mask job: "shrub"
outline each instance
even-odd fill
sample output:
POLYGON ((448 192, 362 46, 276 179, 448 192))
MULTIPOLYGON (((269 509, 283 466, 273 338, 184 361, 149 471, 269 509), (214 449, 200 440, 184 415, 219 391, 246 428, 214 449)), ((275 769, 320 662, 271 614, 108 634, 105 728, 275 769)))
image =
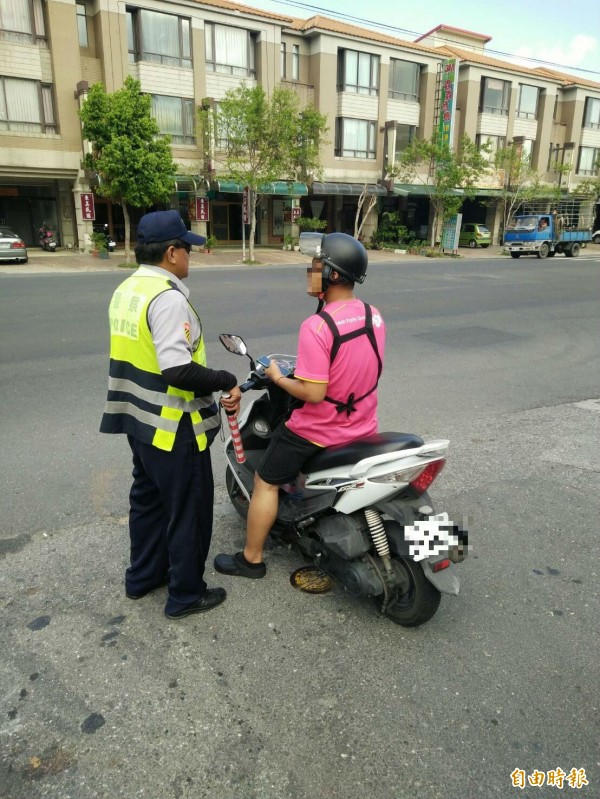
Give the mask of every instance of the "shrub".
POLYGON ((301 232, 316 231, 325 231, 327 227, 327 221, 312 217, 302 217, 302 216, 297 219, 298 226, 301 232))

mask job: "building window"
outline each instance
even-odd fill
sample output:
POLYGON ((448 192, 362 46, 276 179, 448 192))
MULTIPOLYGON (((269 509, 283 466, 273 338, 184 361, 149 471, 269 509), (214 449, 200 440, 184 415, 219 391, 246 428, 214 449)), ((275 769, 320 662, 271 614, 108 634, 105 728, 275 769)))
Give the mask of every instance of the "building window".
POLYGON ((395 128, 396 132, 395 145, 395 161, 407 148, 415 137, 417 128, 414 126, 402 124, 397 124, 395 128))
POLYGON ((480 148, 485 144, 489 145, 489 151, 481 153, 485 159, 491 163, 494 159, 495 153, 506 147, 506 137, 483 134, 476 134, 476 145, 480 148))
POLYGON ((42 0, 1 0, 0 5, 0 39, 29 43, 45 44, 46 35, 42 0))
POLYGON ((300 77, 300 49, 299 45, 292 45, 292 80, 298 81, 300 77))
POLYGON ((524 139, 521 145, 521 161, 530 165, 532 161, 534 141, 530 139, 524 139))
POLYGON ((56 125, 52 89, 51 85, 43 84, 38 81, 14 78, 0 77, 0 130, 39 133, 56 133, 56 125))
POLYGON ((127 30, 129 62, 148 61, 162 64, 192 68, 191 49, 190 24, 189 19, 142 9, 127 9, 127 30))
POLYGON ((481 85, 480 112, 494 114, 508 115, 509 107, 510 83, 499 79, 483 78, 481 85))
POLYGON ((77 3, 76 8, 78 30, 79 44, 80 47, 88 47, 88 42, 87 25, 85 4, 77 3))
POLYGON ((344 118, 337 118, 336 123, 336 144, 335 155, 341 157, 371 159, 376 159, 376 125, 375 121, 344 118))
POLYGON ((244 29, 205 23, 206 70, 215 72, 255 78, 256 74, 255 60, 256 38, 255 34, 244 29))
POLYGON ((517 116, 520 118, 537 119, 537 114, 539 91, 537 87, 523 84, 519 86, 519 93, 517 109, 517 116))
POLYGON ((229 145, 228 125, 227 125, 220 116, 220 105, 218 102, 214 102, 213 112, 214 132, 214 145, 217 150, 226 150, 229 145))
POLYGON ((578 161, 577 174, 587 176, 598 176, 600 169, 600 148, 586 147, 580 147, 578 161))
POLYGON ((349 92, 368 95, 378 95, 379 81, 379 56, 372 55, 351 50, 339 50, 338 59, 338 91, 349 92))
POLYGON ((162 95, 152 95, 152 115, 156 121, 162 135, 170 135, 174 144, 194 144, 194 114, 193 101, 189 99, 162 95))
POLYGON ((388 96, 395 99, 406 100, 417 102, 419 93, 420 65, 394 59, 390 60, 390 76, 388 96))
POLYGON ((588 97, 586 100, 583 127, 587 128, 600 129, 600 99, 597 99, 588 97))
POLYGON ((286 44, 282 42, 280 50, 281 56, 280 72, 282 78, 285 78, 287 73, 286 61, 287 55, 287 51, 286 44))

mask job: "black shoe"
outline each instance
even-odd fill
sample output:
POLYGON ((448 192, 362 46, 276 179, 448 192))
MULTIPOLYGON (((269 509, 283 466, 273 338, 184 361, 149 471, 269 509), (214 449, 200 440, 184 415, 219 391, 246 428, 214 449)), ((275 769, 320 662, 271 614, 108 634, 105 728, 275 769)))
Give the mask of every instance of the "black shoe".
POLYGON ((169 580, 168 576, 167 576, 154 586, 142 592, 135 594, 131 593, 126 590, 126 597, 131 600, 138 600, 144 597, 148 594, 157 589, 161 587, 167 586, 169 584, 169 580))
POLYGON ((225 589, 219 587, 214 589, 207 589, 203 597, 193 604, 182 610, 171 613, 164 612, 169 619, 179 619, 195 613, 208 612, 226 600, 226 593, 225 589))
POLYGON ((256 564, 249 563, 245 558, 242 551, 231 555, 222 553, 217 555, 214 561, 215 569, 220 573, 231 576, 240 576, 254 579, 258 579, 264 577, 266 573, 266 566, 264 563, 256 564))

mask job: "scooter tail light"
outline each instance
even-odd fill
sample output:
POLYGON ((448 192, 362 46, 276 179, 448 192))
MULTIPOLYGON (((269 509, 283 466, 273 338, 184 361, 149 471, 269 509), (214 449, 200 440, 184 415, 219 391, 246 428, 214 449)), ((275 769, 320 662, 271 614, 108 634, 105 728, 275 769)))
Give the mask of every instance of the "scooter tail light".
POLYGON ((446 460, 443 458, 429 463, 409 484, 418 494, 424 493, 435 480, 445 465, 446 460))

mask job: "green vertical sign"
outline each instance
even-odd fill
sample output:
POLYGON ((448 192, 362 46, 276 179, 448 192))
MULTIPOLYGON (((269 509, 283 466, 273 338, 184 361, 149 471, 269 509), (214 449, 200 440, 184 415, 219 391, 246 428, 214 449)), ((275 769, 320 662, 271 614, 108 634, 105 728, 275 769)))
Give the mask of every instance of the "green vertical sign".
POLYGON ((440 146, 451 147, 456 101, 456 86, 458 71, 458 59, 449 59, 442 62, 442 71, 439 114, 438 131, 438 142, 440 146))

